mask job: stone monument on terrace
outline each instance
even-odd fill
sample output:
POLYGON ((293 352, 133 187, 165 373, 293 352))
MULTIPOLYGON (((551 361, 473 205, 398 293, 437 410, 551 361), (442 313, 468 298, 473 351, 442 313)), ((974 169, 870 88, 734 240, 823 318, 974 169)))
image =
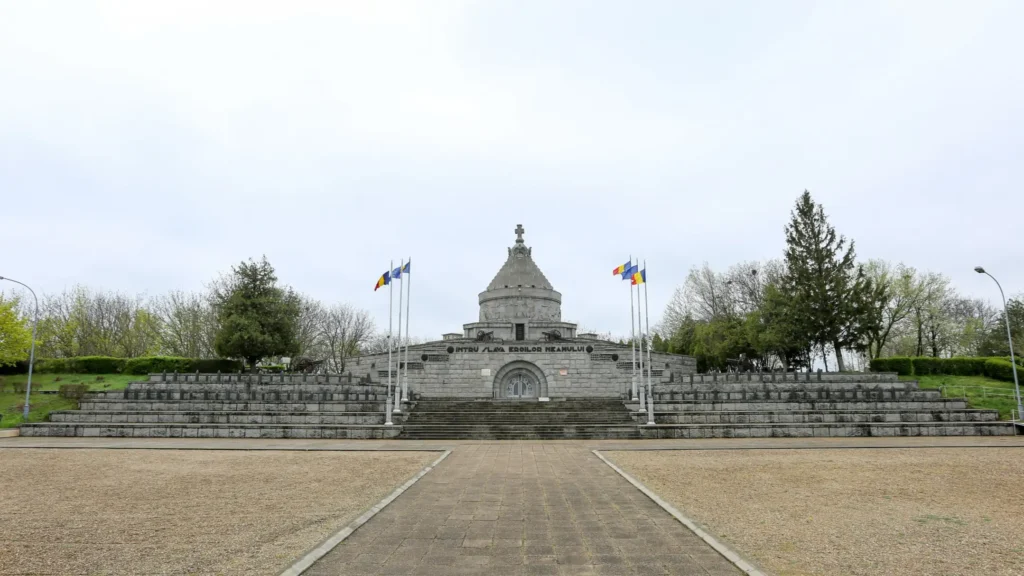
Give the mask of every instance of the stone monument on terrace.
MULTIPOLYGON (((409 347, 408 388, 417 397, 442 397, 522 399, 589 397, 620 397, 630 390, 632 378, 631 346, 577 335, 577 324, 563 321, 561 313, 562 294, 556 290, 534 260, 532 248, 525 244, 523 225, 517 225, 515 242, 507 251, 507 258, 485 290, 478 294, 479 314, 477 321, 464 324, 462 333, 445 334, 444 339, 409 347)), ((695 362, 691 357, 654 353, 651 376, 658 382, 670 382, 695 371, 695 362)), ((359 357, 350 365, 356 374, 369 376, 374 381, 387 380, 387 353, 359 357)), ((397 378, 399 362, 393 360, 393 379, 397 378)))

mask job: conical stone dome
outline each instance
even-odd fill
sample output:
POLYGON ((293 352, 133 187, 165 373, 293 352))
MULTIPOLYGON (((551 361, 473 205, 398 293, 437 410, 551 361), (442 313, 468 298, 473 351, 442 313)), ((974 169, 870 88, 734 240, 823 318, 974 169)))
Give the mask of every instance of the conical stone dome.
POLYGON ((532 249, 526 246, 522 237, 524 230, 520 224, 516 226, 517 239, 514 246, 508 249, 508 258, 484 292, 479 294, 480 312, 480 321, 519 321, 530 320, 561 321, 560 309, 561 295, 552 288, 551 284, 532 259, 532 249))

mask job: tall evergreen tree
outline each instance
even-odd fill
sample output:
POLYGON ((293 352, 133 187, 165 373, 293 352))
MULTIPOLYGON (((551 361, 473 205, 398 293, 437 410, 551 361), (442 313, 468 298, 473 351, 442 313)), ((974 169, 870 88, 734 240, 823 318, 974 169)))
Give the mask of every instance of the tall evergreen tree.
POLYGON ((253 371, 260 359, 270 356, 293 354, 298 351, 298 321, 300 310, 298 297, 292 292, 277 286, 277 278, 273 268, 265 257, 259 262, 249 261, 234 267, 229 289, 225 291, 217 307, 219 329, 216 335, 214 345, 216 353, 224 357, 245 359, 253 371))
POLYGON ((781 288, 793 306, 791 319, 823 353, 829 345, 835 350, 840 371, 844 370, 843 350, 859 348, 864 340, 863 336, 873 319, 870 309, 871 283, 856 263, 854 243, 839 235, 829 223, 822 206, 814 202, 806 190, 797 201, 790 222, 785 228, 787 246, 785 254, 786 274, 781 288))

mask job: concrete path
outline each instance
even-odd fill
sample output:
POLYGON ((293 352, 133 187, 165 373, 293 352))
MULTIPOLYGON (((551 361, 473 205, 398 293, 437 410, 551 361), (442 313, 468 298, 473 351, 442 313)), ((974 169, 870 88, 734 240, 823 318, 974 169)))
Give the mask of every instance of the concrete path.
POLYGON ((582 446, 565 443, 508 443, 460 445, 445 461, 308 570, 309 576, 485 574, 489 576, 565 574, 677 574, 713 576, 741 574, 736 568, 582 446))

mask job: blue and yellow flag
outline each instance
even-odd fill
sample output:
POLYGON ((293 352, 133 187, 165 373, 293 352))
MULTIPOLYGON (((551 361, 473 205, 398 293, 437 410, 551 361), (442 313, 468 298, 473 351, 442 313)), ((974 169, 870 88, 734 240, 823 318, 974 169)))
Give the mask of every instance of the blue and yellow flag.
POLYGON ((404 267, 402 267, 402 272, 406 274, 410 273, 411 259, 409 261, 405 263, 404 267))
POLYGON ((375 286, 374 291, 386 285, 390 284, 391 277, 389 272, 385 272, 378 280, 375 286))
POLYGON ((637 285, 642 284, 646 282, 646 270, 644 269, 639 271, 632 274, 631 279, 631 285, 637 285))

